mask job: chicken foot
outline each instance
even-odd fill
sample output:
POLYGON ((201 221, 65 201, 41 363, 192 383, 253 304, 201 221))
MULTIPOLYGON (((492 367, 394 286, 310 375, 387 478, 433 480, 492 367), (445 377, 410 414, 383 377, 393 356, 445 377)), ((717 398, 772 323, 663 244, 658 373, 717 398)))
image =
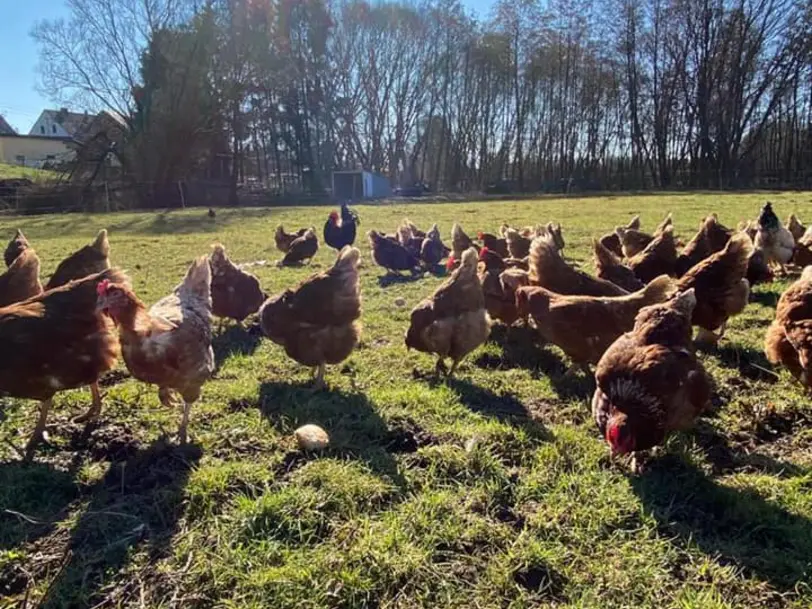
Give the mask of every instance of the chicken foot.
POLYGON ((25 450, 25 461, 30 462, 33 458, 34 453, 37 447, 43 439, 44 435, 47 417, 49 411, 53 404, 52 399, 41 401, 38 420, 32 435, 27 444, 25 450))
POLYGON ((441 356, 438 359, 435 365, 435 375, 438 379, 442 376, 447 376, 447 368, 445 364, 445 358, 441 356))
POLYGON ((584 372, 587 377, 590 377, 592 374, 588 364, 582 363, 573 363, 566 371, 563 378, 568 379, 574 377, 578 371, 584 372))
POLYGON ((82 423, 91 422, 97 419, 101 413, 102 407, 102 397, 98 382, 93 382, 90 387, 92 398, 92 404, 89 410, 84 414, 74 418, 73 423, 82 423))
POLYGON ((716 347, 724 332, 724 328, 719 336, 713 332, 699 326, 694 342, 710 347, 716 347))

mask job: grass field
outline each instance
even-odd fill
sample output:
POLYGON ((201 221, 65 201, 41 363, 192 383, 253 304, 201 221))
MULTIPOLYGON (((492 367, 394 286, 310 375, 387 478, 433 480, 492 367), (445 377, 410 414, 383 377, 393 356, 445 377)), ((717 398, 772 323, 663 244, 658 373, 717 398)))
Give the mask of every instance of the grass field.
POLYGON ((20 166, 0 163, 0 179, 7 179, 26 178, 36 182, 45 181, 56 178, 57 174, 51 171, 20 166))
MULTIPOLYGON (((362 237, 363 338, 347 363, 327 369, 328 391, 313 394, 308 385, 310 371, 288 359, 280 347, 231 325, 214 338, 219 369, 191 414, 191 445, 180 449, 173 444, 180 414, 160 407, 155 388, 132 380, 122 371, 105 378, 105 409, 99 424, 86 432, 69 421, 89 405, 89 390, 60 394, 49 424, 50 440, 31 465, 22 465, 2 443, 0 469, 0 607, 73 607, 353 608, 358 607, 554 607, 714 609, 725 607, 812 607, 812 408, 785 371, 773 370, 762 354, 762 340, 785 282, 756 288, 746 312, 732 321, 720 350, 701 356, 716 382, 715 411, 690 433, 673 437, 666 452, 637 477, 611 461, 588 412, 593 379, 563 376, 569 362, 556 347, 536 344, 527 332, 495 326, 491 340, 462 363, 456 379, 440 384, 429 378, 434 358, 406 350, 402 341, 412 307, 442 280, 432 277, 383 285, 362 237), (320 456, 298 453, 290 432, 303 423, 319 423, 331 433, 331 448, 320 456)), ((0 237, 22 228, 40 255, 46 277, 62 257, 91 240, 98 228, 109 228, 113 263, 128 270, 138 293, 148 304, 167 293, 183 276, 186 266, 218 239, 236 262, 269 260, 253 269, 272 294, 329 265, 334 254, 323 246, 310 269, 275 269, 274 226, 316 226, 320 235, 327 208, 219 210, 214 222, 201 210, 164 214, 69 215, 0 220, 0 237)), ((638 212, 650 230, 671 210, 678 234, 687 242, 703 216, 715 210, 726 226, 755 215, 768 197, 783 220, 790 211, 812 221, 812 193, 644 196, 464 204, 357 206, 363 229, 393 230, 405 215, 424 228, 437 221, 446 240, 455 219, 471 234, 500 225, 561 221, 569 257, 591 269, 590 240, 638 212)), ((22 444, 34 425, 36 404, 5 400, 0 437, 22 444)))

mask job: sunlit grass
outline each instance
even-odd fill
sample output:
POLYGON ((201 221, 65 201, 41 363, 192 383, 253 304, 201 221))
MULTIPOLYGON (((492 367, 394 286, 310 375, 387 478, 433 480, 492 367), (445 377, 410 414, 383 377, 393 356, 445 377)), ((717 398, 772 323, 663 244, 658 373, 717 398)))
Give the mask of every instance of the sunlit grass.
MULTIPOLYGON (((812 558, 812 409, 790 378, 764 361, 761 341, 785 282, 755 288, 753 304, 730 324, 720 351, 700 355, 716 381, 715 410, 693 432, 675 437, 645 475, 634 477, 611 461, 589 415, 590 377, 564 378, 568 362, 558 348, 536 344, 526 332, 495 328, 494 339, 467 357, 454 381, 438 384, 428 377, 434 359, 405 349, 403 339, 411 307, 433 290, 442 276, 385 284, 361 236, 364 331, 359 347, 344 364, 327 369, 328 392, 313 393, 308 385, 310 371, 289 360, 277 345, 228 324, 214 341, 220 367, 191 415, 192 446, 180 451, 172 444, 180 413, 160 407, 155 389, 121 375, 108 383, 101 425, 88 434, 68 422, 90 401, 87 389, 58 395, 49 440, 32 466, 21 466, 1 443, 6 462, 0 465, 0 607, 18 607, 29 589, 30 603, 47 594, 46 606, 297 607, 611 607, 810 607, 809 571, 812 558), (299 454, 290 433, 303 423, 318 423, 331 433, 331 448, 323 455, 299 454)), ((191 260, 221 240, 235 262, 249 262, 268 293, 275 293, 330 265, 335 254, 323 245, 310 268, 275 268, 274 227, 323 226, 328 208, 218 210, 214 221, 201 209, 167 213, 0 218, 0 238, 21 227, 42 259, 43 278, 49 275, 62 257, 86 243, 104 226, 110 233, 112 263, 127 270, 140 297, 150 304, 177 284, 191 260)), ((405 215, 423 229, 437 221, 446 241, 455 220, 469 232, 558 220, 563 225, 567 258, 591 270, 590 240, 639 213, 650 230, 671 210, 678 235, 687 242, 705 214, 715 211, 727 227, 756 216, 763 201, 771 198, 782 219, 791 211, 812 222, 812 195, 807 193, 595 197, 488 203, 360 205, 361 229, 392 230, 405 215)), ((35 403, 5 400, 0 438, 22 442, 34 425, 35 403)))

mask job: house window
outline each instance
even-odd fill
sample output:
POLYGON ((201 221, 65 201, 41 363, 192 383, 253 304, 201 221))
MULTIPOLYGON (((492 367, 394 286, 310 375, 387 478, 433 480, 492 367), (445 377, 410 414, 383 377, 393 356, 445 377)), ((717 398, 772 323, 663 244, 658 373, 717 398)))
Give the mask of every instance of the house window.
POLYGON ((25 165, 25 156, 23 155, 16 155, 15 158, 16 162, 20 165, 25 165))
POLYGON ((52 125, 52 133, 55 134, 56 134, 56 125, 52 125))
POLYGON ((41 125, 40 128, 41 134, 45 134, 45 127, 41 125))

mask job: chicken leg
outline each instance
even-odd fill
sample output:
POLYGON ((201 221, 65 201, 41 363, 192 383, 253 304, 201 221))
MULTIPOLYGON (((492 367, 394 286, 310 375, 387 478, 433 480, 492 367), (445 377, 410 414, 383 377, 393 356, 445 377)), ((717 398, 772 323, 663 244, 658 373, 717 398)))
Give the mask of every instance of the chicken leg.
POLYGON ((438 379, 442 376, 447 375, 447 369, 445 364, 444 357, 440 356, 437 361, 435 367, 435 374, 438 379))
POLYGON ((325 373, 326 365, 323 361, 316 368, 314 372, 314 379, 315 377, 314 385, 314 389, 319 390, 325 387, 324 377, 325 373))
POLYGON ((459 361, 459 360, 454 359, 452 362, 451 368, 448 370, 447 375, 446 375, 448 379, 452 378, 456 369, 458 365, 459 361))
POLYGON ((183 445, 187 443, 187 431, 189 420, 191 407, 192 403, 188 401, 184 400, 183 411, 182 418, 178 433, 178 439, 180 444, 183 445))
POLYGON ((102 398, 98 383, 99 382, 94 382, 90 387, 92 398, 92 404, 89 410, 84 414, 74 418, 73 423, 84 423, 94 421, 101 414, 102 406, 102 398))
POLYGON ((38 420, 33 433, 26 446, 25 451, 25 461, 30 462, 38 445, 39 445, 43 438, 48 412, 52 406, 52 399, 41 401, 38 420))

